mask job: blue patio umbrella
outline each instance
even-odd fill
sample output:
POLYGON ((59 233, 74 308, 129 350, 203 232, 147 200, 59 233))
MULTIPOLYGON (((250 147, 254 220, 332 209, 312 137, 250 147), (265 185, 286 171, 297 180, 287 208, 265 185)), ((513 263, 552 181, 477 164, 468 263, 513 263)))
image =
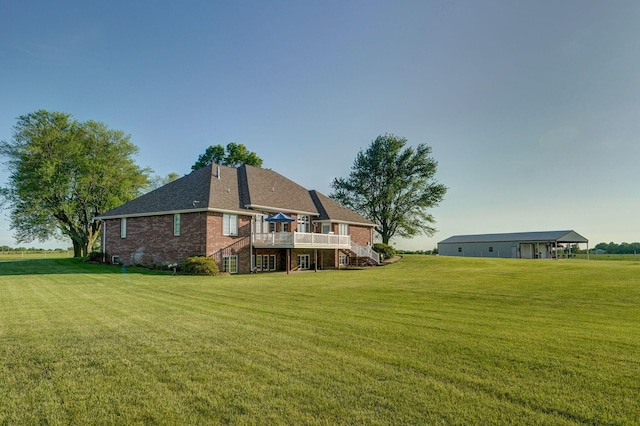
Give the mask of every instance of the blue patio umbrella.
POLYGON ((295 220, 291 217, 286 215, 281 212, 278 213, 270 216, 269 216, 263 220, 273 222, 281 222, 279 223, 286 222, 292 222, 295 220))

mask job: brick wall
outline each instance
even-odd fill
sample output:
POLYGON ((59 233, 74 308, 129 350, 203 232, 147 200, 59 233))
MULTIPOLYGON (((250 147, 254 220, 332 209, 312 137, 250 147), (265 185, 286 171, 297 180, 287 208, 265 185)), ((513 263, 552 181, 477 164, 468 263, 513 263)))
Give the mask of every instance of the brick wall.
POLYGON ((148 266, 182 262, 186 258, 192 255, 204 255, 206 246, 204 237, 205 213, 180 214, 180 236, 174 236, 174 214, 145 217, 131 217, 126 219, 126 237, 121 239, 121 219, 113 219, 105 221, 106 231, 106 251, 109 256, 119 256, 122 263, 127 264, 138 264, 148 266))
POLYGON ((207 212, 207 225, 206 229, 207 243, 206 252, 208 256, 222 249, 231 245, 235 242, 245 237, 250 236, 250 225, 251 217, 247 216, 238 216, 238 236, 227 236, 223 235, 223 214, 215 212, 207 212))
POLYGON ((371 228, 362 226, 350 225, 349 229, 349 233, 352 241, 360 245, 368 245, 366 244, 372 245, 371 236, 371 228))
MULTIPOLYGON (((122 263, 150 266, 172 263, 181 263, 186 258, 192 255, 211 255, 242 240, 247 242, 246 237, 250 237, 251 217, 238 215, 238 236, 223 236, 223 214, 215 212, 182 213, 180 217, 181 227, 180 236, 174 236, 174 214, 145 217, 127 218, 127 238, 120 238, 121 219, 106 220, 106 251, 109 256, 119 256, 122 263)), ((249 273, 251 265, 250 246, 240 244, 231 254, 238 256, 238 273, 249 273)), ((363 246, 371 242, 371 230, 367 227, 351 225, 349 231, 351 240, 363 246)), ((338 262, 338 250, 321 250, 318 255, 318 263, 321 268, 337 267, 338 262)), ((286 257, 281 250, 271 253, 264 252, 263 254, 276 254, 278 269, 285 270, 286 257)), ((295 250, 292 254, 292 269, 298 265, 295 250)), ((309 255, 313 264, 313 251, 298 251, 309 255)), ((338 225, 332 223, 332 229, 337 235, 338 225)))

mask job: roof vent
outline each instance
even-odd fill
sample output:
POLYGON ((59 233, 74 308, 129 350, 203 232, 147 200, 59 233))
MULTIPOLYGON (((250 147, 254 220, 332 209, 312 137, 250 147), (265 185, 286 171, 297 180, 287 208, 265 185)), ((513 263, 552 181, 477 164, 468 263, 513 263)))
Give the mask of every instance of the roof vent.
POLYGON ((216 167, 216 176, 219 181, 220 179, 220 169, 219 165, 217 166, 216 167))

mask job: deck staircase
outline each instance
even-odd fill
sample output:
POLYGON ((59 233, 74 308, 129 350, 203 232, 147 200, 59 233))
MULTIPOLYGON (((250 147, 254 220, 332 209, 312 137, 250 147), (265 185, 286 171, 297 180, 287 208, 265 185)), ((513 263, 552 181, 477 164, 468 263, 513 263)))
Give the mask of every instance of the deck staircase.
POLYGON ((242 249, 250 245, 251 239, 248 235, 236 241, 230 245, 219 250, 211 255, 211 256, 216 262, 219 268, 222 268, 223 262, 224 257, 235 255, 242 249))
POLYGON ((380 255, 371 248, 371 246, 363 246, 353 242, 351 242, 351 247, 348 249, 341 249, 342 252, 346 254, 350 257, 350 264, 353 266, 376 266, 380 265, 380 255))

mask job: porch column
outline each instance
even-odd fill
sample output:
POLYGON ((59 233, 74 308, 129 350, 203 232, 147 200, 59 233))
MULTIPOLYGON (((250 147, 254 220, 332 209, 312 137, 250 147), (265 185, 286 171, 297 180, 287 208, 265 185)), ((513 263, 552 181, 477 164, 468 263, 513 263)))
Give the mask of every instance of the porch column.
POLYGON ((291 249, 287 249, 286 262, 286 273, 288 274, 290 273, 291 257, 291 249))
POLYGON ((314 249, 314 271, 316 272, 318 271, 317 260, 318 262, 317 249, 314 249))

